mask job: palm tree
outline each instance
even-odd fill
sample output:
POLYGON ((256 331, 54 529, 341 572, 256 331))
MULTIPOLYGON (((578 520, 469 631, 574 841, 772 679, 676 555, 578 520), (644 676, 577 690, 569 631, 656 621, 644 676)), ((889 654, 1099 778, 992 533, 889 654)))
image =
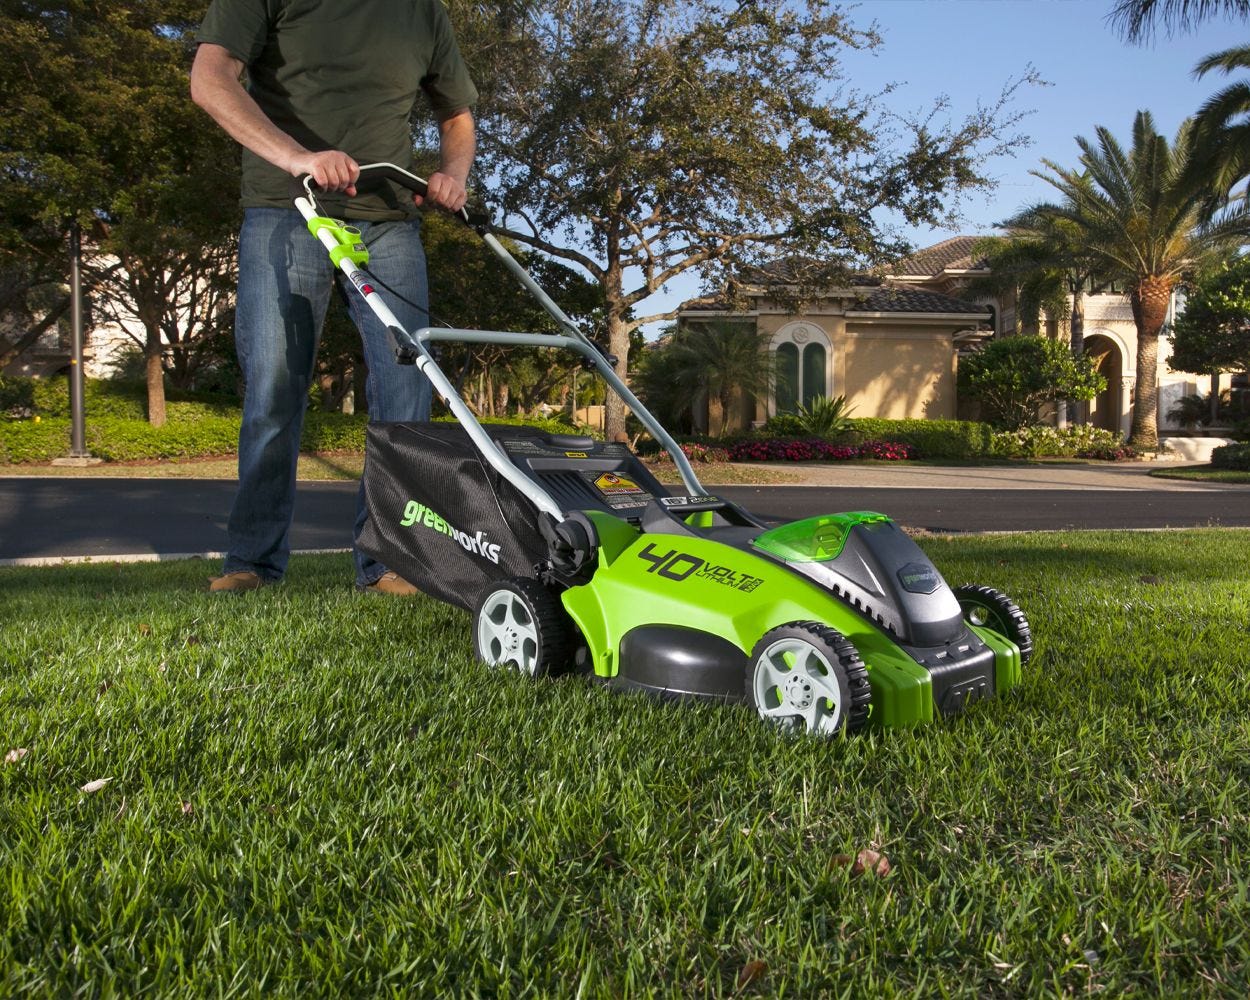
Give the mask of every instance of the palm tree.
MULTIPOLYGON (((1243 79, 1233 83, 1211 96, 1202 106, 1194 118, 1194 156, 1191 169, 1196 176, 1206 178, 1210 188, 1210 204, 1213 209, 1226 201, 1229 194, 1236 184, 1250 173, 1250 123, 1246 118, 1250 111, 1250 80, 1243 79)), ((1199 62, 1194 71, 1195 78, 1219 70, 1227 75, 1235 71, 1250 69, 1250 45, 1243 45, 1212 54, 1199 62)))
POLYGON ((1147 42, 1153 38, 1156 24, 1160 22, 1167 36, 1194 30, 1203 22, 1222 15, 1226 19, 1246 19, 1250 14, 1250 0, 1117 0, 1107 19, 1130 43, 1137 44, 1147 42))
MULTIPOLYGON (((1077 227, 1067 220, 1026 209, 1001 224, 1006 237, 989 237, 975 245, 974 252, 984 255, 990 273, 971 282, 967 289, 971 294, 1015 295, 1017 327, 1025 333, 1035 332, 1036 318, 1043 310, 1057 317, 1067 308, 1070 294, 1069 333, 1071 354, 1078 358, 1084 354, 1084 296, 1095 275, 1097 260, 1085 244, 1077 227)), ((1069 419, 1080 420, 1081 406, 1077 401, 1067 401, 1069 419)))
POLYGON ((1183 122, 1172 143, 1156 131, 1150 112, 1139 111, 1134 121, 1132 147, 1126 152, 1106 127, 1096 129, 1097 143, 1078 136, 1081 170, 1072 170, 1043 159, 1047 172, 1037 174, 1061 192, 1062 202, 1035 206, 1028 212, 1070 226, 1092 256, 1099 273, 1126 282, 1137 333, 1137 381, 1130 443, 1145 451, 1157 448, 1157 369, 1159 340, 1175 286, 1183 276, 1216 256, 1227 255, 1247 231, 1245 213, 1226 212, 1205 222, 1203 209, 1209 189, 1195 181, 1190 170, 1192 121, 1183 122))
POLYGON ((759 332, 753 323, 726 321, 690 324, 677 331, 665 350, 668 354, 668 370, 673 390, 693 396, 700 392, 706 392, 709 400, 714 399, 720 403, 720 437, 725 431, 735 396, 738 392, 754 398, 768 393, 774 378, 775 366, 767 349, 768 335, 759 332))

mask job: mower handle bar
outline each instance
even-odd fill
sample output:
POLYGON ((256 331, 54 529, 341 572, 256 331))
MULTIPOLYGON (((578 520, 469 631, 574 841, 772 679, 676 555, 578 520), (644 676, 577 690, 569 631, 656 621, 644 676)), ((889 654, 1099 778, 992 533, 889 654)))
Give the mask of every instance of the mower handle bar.
MULTIPOLYGON (((375 305, 373 293, 365 298, 397 337, 396 348, 404 347, 399 338, 409 341, 423 361, 428 362, 441 375, 425 344, 431 340, 455 340, 551 347, 572 347, 594 365, 608 384, 632 410, 671 456, 686 486, 694 495, 706 494, 684 453, 659 422, 648 412, 590 338, 572 321, 490 230, 489 219, 472 219, 464 208, 454 215, 476 231, 505 267, 557 323, 563 333, 562 337, 532 334, 508 334, 477 331, 446 331, 420 330, 415 337, 403 328, 387 309, 375 305)), ((389 162, 361 165, 357 182, 372 179, 390 180, 424 197, 428 189, 426 180, 389 162)), ((311 221, 318 211, 315 193, 321 189, 309 174, 291 179, 290 194, 298 209, 311 221)), ((444 396, 462 423, 477 422, 448 383, 449 396, 444 396)), ((338 265, 355 281, 356 266, 345 256, 338 265)), ((490 462, 509 479, 509 464, 500 456, 498 466, 493 458, 490 462)), ((488 457, 494 449, 478 427, 488 457)), ((334 240, 323 235, 323 240, 334 240)))
MULTIPOLYGON (((377 180, 391 181, 425 198, 428 191, 428 183, 425 179, 391 163, 374 163, 360 166, 356 184, 377 180)), ((312 196, 323 190, 309 174, 302 174, 291 180, 291 197, 312 196)), ((474 225, 466 208, 461 208, 458 212, 449 213, 467 225, 474 225)))

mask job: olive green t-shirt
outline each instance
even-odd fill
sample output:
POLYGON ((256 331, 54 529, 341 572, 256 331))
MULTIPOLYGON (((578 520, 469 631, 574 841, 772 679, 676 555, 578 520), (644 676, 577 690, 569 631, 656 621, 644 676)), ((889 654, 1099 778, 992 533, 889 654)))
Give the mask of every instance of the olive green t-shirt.
MULTIPOLYGON (((342 150, 361 164, 388 162, 410 169, 413 158, 409 120, 419 93, 424 93, 434 116, 440 119, 473 105, 478 95, 460 54, 441 0, 213 0, 200 28, 196 41, 222 46, 247 66, 247 89, 263 111, 277 126, 311 151, 342 150)), ((327 212, 356 219, 400 218, 412 211, 411 195, 385 182, 352 198, 327 195, 318 199, 327 212)), ((289 175, 244 148, 241 203, 245 207, 290 207, 289 175)))

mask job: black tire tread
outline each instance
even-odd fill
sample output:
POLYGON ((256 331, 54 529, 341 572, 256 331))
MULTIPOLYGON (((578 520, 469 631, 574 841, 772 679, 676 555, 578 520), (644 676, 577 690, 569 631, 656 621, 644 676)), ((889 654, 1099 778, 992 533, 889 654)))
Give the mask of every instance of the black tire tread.
POLYGON ((534 678, 559 674, 567 669, 575 649, 572 625, 557 595, 538 580, 524 577, 512 577, 494 583, 485 588, 478 602, 474 620, 475 626, 486 598, 502 589, 511 589, 523 598, 536 625, 539 649, 534 678))
POLYGON ((954 588, 954 595, 963 607, 965 597, 988 606, 1000 616, 1003 629, 994 629, 1013 641, 1020 650, 1022 666, 1028 664, 1034 652, 1034 644, 1030 625, 1022 610, 1005 594, 988 586, 973 584, 967 584, 954 588))
MULTIPOLYGON (((847 720, 843 728, 848 732, 860 731, 866 724, 871 712, 871 687, 867 668, 854 644, 844 635, 830 626, 818 621, 792 621, 769 630, 759 642, 783 630, 795 630, 805 633, 816 645, 823 644, 832 655, 836 666, 842 671, 850 693, 850 700, 847 711, 847 720)), ((748 703, 753 703, 754 657, 752 667, 747 673, 746 684, 748 703)))

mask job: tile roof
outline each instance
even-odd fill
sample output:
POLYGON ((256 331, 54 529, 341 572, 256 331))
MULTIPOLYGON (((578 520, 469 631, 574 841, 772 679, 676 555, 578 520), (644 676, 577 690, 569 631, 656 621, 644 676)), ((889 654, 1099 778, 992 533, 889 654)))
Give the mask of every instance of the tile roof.
POLYGON ((883 287, 860 299, 850 308, 850 312, 946 313, 973 314, 987 317, 991 314, 989 307, 937 293, 897 287, 883 287))
POLYGON ((981 237, 967 236, 956 236, 923 249, 897 262, 891 269, 892 274, 902 276, 935 276, 948 269, 965 270, 983 266, 983 259, 973 260, 973 246, 981 237))

